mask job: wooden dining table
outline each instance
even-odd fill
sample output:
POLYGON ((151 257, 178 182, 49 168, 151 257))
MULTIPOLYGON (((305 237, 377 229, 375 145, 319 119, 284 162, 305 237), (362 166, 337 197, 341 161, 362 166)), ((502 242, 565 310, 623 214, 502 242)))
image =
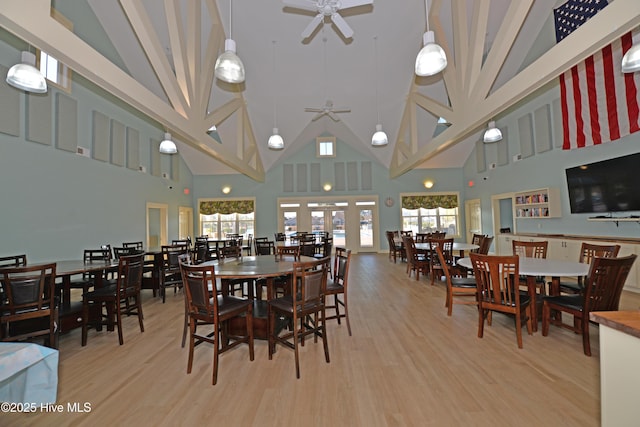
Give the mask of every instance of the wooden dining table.
MULTIPOLYGON (((551 296, 560 294, 560 277, 573 277, 586 276, 591 265, 574 261, 540 258, 519 257, 519 274, 527 277, 527 287, 531 300, 531 305, 537 309, 532 309, 532 325, 533 331, 537 331, 538 321, 538 313, 536 299, 536 278, 541 276, 544 277, 552 277, 550 291, 551 296)), ((473 268, 470 258, 460 258, 457 262, 457 264, 468 269, 473 268)))
MULTIPOLYGON (((254 296, 253 319, 254 338, 268 340, 267 301, 274 298, 274 278, 293 275, 293 259, 280 259, 273 255, 261 255, 259 256, 244 256, 240 258, 229 258, 204 262, 202 266, 211 265, 215 267, 215 275, 223 281, 235 279, 245 279, 249 281, 264 279, 266 284, 267 299, 263 300, 258 296, 254 296)), ((241 334, 245 326, 245 321, 230 321, 230 332, 241 334)), ((303 262, 316 261, 312 257, 301 256, 299 260, 303 262)), ((226 291, 225 285, 222 292, 226 291)))
MULTIPOLYGON (((469 251, 479 249, 479 245, 475 244, 460 242, 453 242, 452 251, 458 251, 460 258, 464 257, 465 251, 469 251)), ((427 242, 419 242, 421 243, 416 242, 415 245, 416 249, 422 251, 430 251, 430 244, 427 242)))

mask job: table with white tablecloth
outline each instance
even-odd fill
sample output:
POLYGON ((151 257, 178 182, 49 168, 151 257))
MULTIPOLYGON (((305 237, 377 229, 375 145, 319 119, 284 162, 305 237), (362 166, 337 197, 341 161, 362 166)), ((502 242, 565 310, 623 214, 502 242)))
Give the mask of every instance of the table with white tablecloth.
POLYGON ((31 343, 0 342, 0 402, 25 403, 33 404, 56 403, 58 378, 58 350, 31 343))

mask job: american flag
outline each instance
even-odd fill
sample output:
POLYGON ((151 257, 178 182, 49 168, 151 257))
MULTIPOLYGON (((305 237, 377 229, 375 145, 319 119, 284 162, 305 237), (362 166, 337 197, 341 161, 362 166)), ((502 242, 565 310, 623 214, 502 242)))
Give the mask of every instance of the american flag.
MULTIPOLYGON (((613 141, 640 130, 640 94, 637 89, 640 85, 640 73, 622 73, 621 68, 622 55, 634 44, 640 42, 640 32, 634 31, 626 34, 560 76, 563 134, 563 149, 579 148, 613 141)), ((569 0, 554 11, 557 43, 567 36, 608 4, 606 0, 569 0)))

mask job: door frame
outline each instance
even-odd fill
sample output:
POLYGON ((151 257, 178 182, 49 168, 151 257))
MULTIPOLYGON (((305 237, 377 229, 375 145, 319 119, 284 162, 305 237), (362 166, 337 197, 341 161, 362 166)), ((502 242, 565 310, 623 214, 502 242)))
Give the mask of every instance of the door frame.
POLYGON ((152 247, 150 243, 150 209, 160 209, 160 233, 159 240, 157 244, 159 246, 167 244, 168 240, 168 204, 150 202, 146 202, 146 247, 148 248, 152 247))

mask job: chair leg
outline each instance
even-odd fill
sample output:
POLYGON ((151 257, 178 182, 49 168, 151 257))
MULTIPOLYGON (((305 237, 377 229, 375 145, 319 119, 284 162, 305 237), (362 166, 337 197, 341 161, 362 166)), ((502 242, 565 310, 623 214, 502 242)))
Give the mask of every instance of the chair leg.
POLYGON ((138 293, 135 298, 136 298, 136 303, 139 322, 140 330, 142 332, 144 332, 143 317, 143 315, 142 306, 140 293, 138 291, 138 293))
POLYGON ((343 294, 345 318, 347 325, 349 336, 352 336, 350 324, 349 315, 348 305, 347 294, 343 294))
POLYGON ((116 313, 116 319, 118 331, 119 344, 123 346, 124 340, 123 341, 122 321, 122 316, 121 309, 118 301, 113 303, 116 313))
POLYGON ((195 327, 195 319, 191 318, 189 320, 190 337, 189 348, 188 364, 187 373, 190 374, 192 370, 193 356, 194 352, 195 340, 194 336, 196 328, 195 327))
MULTIPOLYGON (((326 363, 330 363, 330 359, 328 346, 328 342, 326 333, 325 320, 325 311, 326 310, 322 309, 320 314, 321 322, 321 331, 324 350, 326 363)), ((348 319, 347 322, 348 324, 348 319)))
POLYGON ((588 356, 591 356, 590 342, 589 329, 589 319, 585 316, 583 314, 582 323, 582 329, 581 327, 583 338, 583 346, 584 354, 588 356))
POLYGON ((83 320, 82 327, 82 333, 81 346, 86 346, 87 340, 88 316, 89 318, 89 302, 85 299, 83 302, 83 311, 82 322, 83 320))
POLYGON ((339 325, 341 324, 340 315, 339 305, 338 294, 334 294, 334 301, 336 314, 337 322, 339 325))
POLYGON ((486 310, 482 309, 484 308, 479 307, 478 313, 479 313, 478 333, 478 337, 481 338, 483 337, 483 331, 484 327, 485 315, 486 310))
POLYGON ((272 356, 275 351, 275 339, 274 335, 275 327, 275 314, 270 305, 268 307, 268 352, 269 360, 272 360, 272 356))
POLYGON ((213 333, 214 341, 213 367, 213 372, 212 385, 216 385, 217 381, 218 365, 220 341, 220 334, 217 321, 214 325, 214 335, 213 333))
POLYGON ((253 305, 249 305, 247 313, 245 316, 246 318, 246 325, 248 333, 248 341, 250 357, 250 361, 254 361, 254 347, 253 324, 253 305))
POLYGON ((295 362, 296 372, 296 376, 299 380, 300 376, 299 361, 298 338, 298 334, 299 330, 303 327, 303 322, 301 322, 301 326, 299 328, 298 326, 294 314, 294 327, 293 334, 294 346, 295 362))

